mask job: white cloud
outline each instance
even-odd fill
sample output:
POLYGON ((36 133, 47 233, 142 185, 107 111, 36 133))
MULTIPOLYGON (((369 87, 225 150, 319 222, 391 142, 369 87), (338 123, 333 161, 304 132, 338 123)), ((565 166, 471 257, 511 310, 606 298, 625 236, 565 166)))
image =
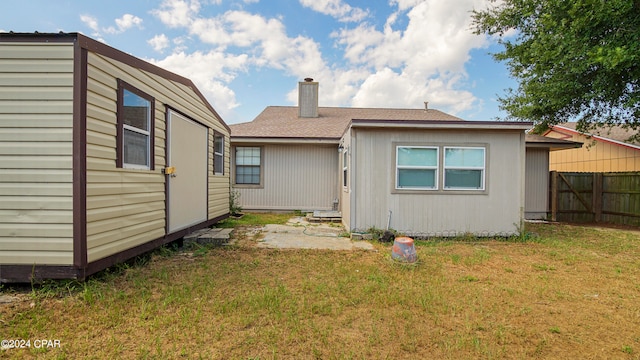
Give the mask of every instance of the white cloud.
POLYGON ((232 110, 240 105, 235 94, 227 85, 236 77, 238 72, 245 71, 248 60, 248 55, 231 55, 218 51, 211 51, 207 53, 197 51, 188 55, 183 52, 175 53, 161 60, 147 60, 161 67, 190 79, 191 79, 198 88, 220 114, 224 118, 230 114, 232 110))
POLYGON ((406 73, 398 73, 389 68, 385 68, 369 76, 362 84, 353 98, 352 105, 358 107, 387 107, 394 108, 401 107, 418 108, 422 107, 424 101, 428 101, 431 107, 444 108, 448 112, 455 114, 471 108, 477 100, 470 91, 454 89, 460 79, 454 76, 450 78, 444 77, 429 79, 416 78, 406 73))
POLYGON ((302 5, 320 13, 331 16, 342 22, 357 22, 362 20, 369 15, 369 11, 358 8, 351 7, 349 4, 345 3, 341 0, 299 0, 302 5))
POLYGON ((486 0, 464 0, 457 2, 454 7, 450 3, 437 0, 395 0, 391 3, 398 5, 398 11, 389 16, 383 29, 379 30, 370 25, 363 24, 351 29, 344 29, 333 34, 336 39, 337 44, 344 47, 344 57, 352 66, 372 69, 370 73, 354 95, 351 104, 357 106, 420 107, 425 99, 432 105, 453 113, 471 109, 477 103, 477 99, 468 91, 458 90, 465 84, 466 76, 464 65, 469 59, 471 50, 488 46, 488 42, 485 36, 474 35, 471 30, 470 9, 486 6, 486 0), (406 16, 408 22, 405 29, 395 29, 394 26, 400 16, 406 16))
POLYGON ((197 0, 164 0, 158 10, 153 10, 152 13, 160 19, 163 23, 172 28, 185 27, 189 26, 200 10, 200 2, 197 0))
POLYGON ((353 63, 366 65, 379 69, 389 66, 393 68, 401 66, 427 74, 450 71, 463 71, 464 64, 468 59, 468 53, 471 49, 483 47, 487 45, 485 37, 472 34, 470 30, 470 16, 469 11, 473 3, 478 1, 464 0, 468 6, 452 6, 447 3, 436 0, 423 1, 407 13, 408 22, 407 29, 393 30, 393 22, 398 14, 393 15, 384 27, 383 31, 379 31, 370 26, 362 25, 354 29, 345 29, 334 35, 337 39, 338 44, 345 46, 345 57, 353 63))
POLYGON ((119 34, 124 32, 128 30, 133 27, 137 27, 141 29, 143 20, 136 16, 129 14, 125 14, 120 18, 115 19, 116 26, 110 26, 105 28, 101 28, 97 19, 93 16, 84 14, 80 16, 80 20, 93 31, 92 36, 101 38, 101 33, 103 32, 109 34, 119 34))
MULTIPOLYGON (((237 10, 208 17, 200 15, 200 0, 164 0, 159 9, 152 12, 164 24, 172 28, 184 28, 190 38, 212 46, 213 52, 186 54, 180 38, 174 39, 174 54, 156 63, 194 80, 222 115, 231 113, 238 103, 229 85, 239 71, 249 71, 253 68, 267 67, 298 78, 312 77, 321 83, 320 102, 323 106, 395 107, 415 108, 423 106, 423 101, 429 101, 431 106, 454 114, 477 107, 480 101, 467 89, 465 66, 471 50, 488 46, 487 37, 472 34, 470 10, 484 7, 491 0, 459 0, 455 5, 439 0, 391 0, 391 5, 398 8, 386 19, 385 25, 380 29, 366 23, 344 28, 332 34, 339 49, 343 50, 345 64, 327 64, 319 44, 312 38, 305 36, 289 36, 283 20, 237 10)), ((313 1, 299 0, 303 5, 340 19, 363 18, 362 10, 353 8, 342 1, 332 0, 313 1)), ((164 49, 169 46, 167 38, 157 37, 148 42, 157 49, 164 49)), ((295 104, 297 100, 297 84, 293 83, 286 99, 295 104)))
MULTIPOLYGON (((216 46, 231 53, 230 47, 247 55, 250 65, 260 67, 265 66, 286 71, 290 75, 306 77, 310 73, 316 73, 326 67, 317 43, 313 39, 303 36, 291 37, 287 36, 285 27, 281 20, 273 18, 268 18, 243 11, 228 11, 215 17, 206 18, 200 17, 195 14, 181 22, 191 35, 198 37, 202 42, 216 46)), ((157 14, 160 19, 168 25, 174 24, 175 16, 170 13, 157 14)), ((182 13, 183 6, 173 8, 178 13, 182 13)), ((175 0, 170 1, 175 5, 175 0)))
POLYGON ((391 0, 389 5, 397 5, 400 11, 404 11, 408 9, 416 6, 425 0, 391 0))
POLYGON ((112 26, 103 29, 103 31, 109 34, 118 34, 122 33, 135 26, 135 27, 142 28, 142 24, 143 20, 136 16, 129 14, 125 14, 120 18, 115 19, 116 27, 112 26))
POLYGON ((98 30, 99 32, 99 27, 97 19, 95 17, 88 15, 81 15, 80 18, 81 21, 92 30, 97 32, 98 30))
POLYGON ((150 45, 151 45, 154 50, 158 52, 161 52, 169 46, 169 41, 168 37, 164 34, 160 34, 155 36, 151 39, 146 42, 150 45))
POLYGON ((136 16, 129 14, 125 14, 120 18, 115 20, 117 26, 121 33, 135 26, 136 27, 141 28, 143 20, 140 18, 136 16))
POLYGON ((175 54, 155 63, 192 79, 205 94, 221 115, 230 114, 238 104, 234 92, 227 86, 241 69, 267 67, 283 71, 287 74, 302 78, 316 74, 323 74, 323 81, 333 77, 323 60, 318 44, 311 38, 303 36, 288 37, 285 26, 280 19, 266 17, 242 11, 228 11, 213 17, 201 17, 197 11, 188 12, 184 9, 196 9, 195 3, 175 0, 166 0, 159 11, 153 13, 168 26, 179 26, 185 28, 191 37, 197 37, 201 42, 215 46, 216 57, 209 53, 206 57, 199 53, 189 54, 175 54), (220 54, 225 54, 223 59, 228 61, 221 61, 220 54))

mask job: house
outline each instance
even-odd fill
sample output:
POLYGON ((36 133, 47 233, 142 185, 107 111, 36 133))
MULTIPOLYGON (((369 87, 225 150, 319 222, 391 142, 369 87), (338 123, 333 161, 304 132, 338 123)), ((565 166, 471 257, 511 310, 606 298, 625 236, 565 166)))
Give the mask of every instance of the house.
POLYGON ((373 227, 381 229, 390 228, 416 236, 453 236, 465 233, 480 235, 510 235, 518 233, 523 220, 525 205, 525 131, 533 124, 521 122, 468 121, 431 109, 395 109, 378 109, 318 107, 318 83, 309 78, 299 84, 299 107, 268 107, 251 122, 231 126, 231 172, 233 189, 239 192, 241 205, 251 210, 340 210, 343 224, 351 231, 364 231, 373 227))
POLYGON ((577 122, 568 122, 553 126, 542 135, 551 138, 569 140, 584 143, 583 147, 565 151, 550 153, 550 170, 566 172, 617 172, 640 171, 640 142, 628 140, 638 132, 618 126, 605 127, 592 130, 588 133, 581 132, 576 129, 577 122))
POLYGON ((2 33, 0 37, 0 226, 0 281, 19 282, 48 278, 84 278, 93 273, 180 238, 196 229, 211 225, 229 215, 229 128, 190 80, 182 77, 77 33, 42 34, 2 33))
POLYGON ((579 148, 583 145, 577 142, 566 140, 551 138, 533 134, 526 134, 526 159, 525 182, 525 219, 534 220, 547 219, 549 212, 549 160, 550 156, 560 150, 579 148))

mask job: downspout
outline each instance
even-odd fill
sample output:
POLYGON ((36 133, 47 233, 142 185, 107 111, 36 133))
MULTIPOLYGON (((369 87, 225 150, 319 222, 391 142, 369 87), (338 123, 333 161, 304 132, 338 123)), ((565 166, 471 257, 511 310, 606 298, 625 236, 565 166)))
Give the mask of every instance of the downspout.
MULTIPOLYGON (((520 232, 524 231, 524 219, 525 211, 526 203, 525 205, 526 197, 526 188, 525 184, 526 174, 526 133, 521 131, 520 138, 520 147, 521 151, 520 158, 521 163, 520 166, 520 204, 520 210, 519 227, 518 231, 520 232)), ((521 235, 520 233, 516 235, 521 235)))
POLYGON ((342 162, 343 156, 343 152, 346 151, 344 144, 344 139, 341 139, 338 145, 338 174, 336 196, 333 202, 333 210, 342 212, 342 183, 343 169, 344 165, 342 162))

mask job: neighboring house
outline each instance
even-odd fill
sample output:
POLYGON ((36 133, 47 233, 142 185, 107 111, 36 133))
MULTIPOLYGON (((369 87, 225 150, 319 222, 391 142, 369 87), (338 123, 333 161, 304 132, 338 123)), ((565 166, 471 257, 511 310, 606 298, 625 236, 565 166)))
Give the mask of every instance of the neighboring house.
POLYGON ((417 236, 451 236, 467 233, 482 235, 509 235, 518 233, 524 217, 525 199, 525 131, 533 124, 520 122, 466 121, 433 109, 384 109, 318 107, 318 83, 306 78, 299 86, 299 107, 267 107, 253 122, 231 125, 232 159, 232 187, 240 193, 241 206, 251 210, 341 210, 343 224, 351 231, 363 231, 373 227, 383 229, 388 227, 417 236))
POLYGON ((566 172, 615 172, 640 171, 640 143, 628 140, 638 132, 633 131, 617 126, 596 129, 589 133, 584 133, 577 131, 575 122, 569 122, 553 126, 542 135, 547 137, 574 141, 584 143, 582 148, 575 149, 559 152, 551 152, 550 157, 550 170, 566 172))
POLYGON ((190 80, 165 70, 77 33, 43 34, 1 33, 0 38, 0 226, 0 281, 28 281, 46 278, 84 278, 90 274, 179 238, 196 229, 208 226, 229 215, 229 128, 190 80))
POLYGON ((525 196, 525 219, 547 219, 549 212, 549 157, 553 154, 560 150, 579 148, 583 145, 577 142, 540 136, 541 135, 526 134, 526 157, 525 196))

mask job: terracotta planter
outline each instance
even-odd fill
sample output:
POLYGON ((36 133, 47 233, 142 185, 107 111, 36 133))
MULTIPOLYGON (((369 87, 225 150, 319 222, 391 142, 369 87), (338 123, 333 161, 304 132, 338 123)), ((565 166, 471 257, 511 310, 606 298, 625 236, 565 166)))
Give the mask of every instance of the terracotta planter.
POLYGON ((392 258, 402 262, 413 263, 417 261, 417 253, 414 244, 414 239, 407 237, 399 237, 394 240, 394 243, 392 249, 392 258))

